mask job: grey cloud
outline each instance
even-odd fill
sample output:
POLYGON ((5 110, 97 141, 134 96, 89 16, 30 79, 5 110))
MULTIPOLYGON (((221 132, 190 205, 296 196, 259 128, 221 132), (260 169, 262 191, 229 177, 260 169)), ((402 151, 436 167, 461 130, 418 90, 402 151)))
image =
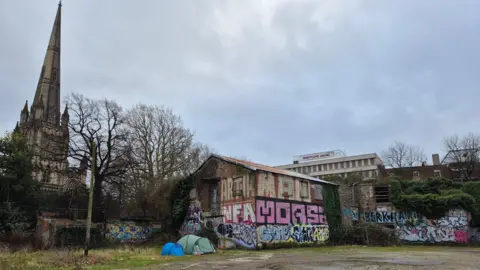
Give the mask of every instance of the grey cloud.
MULTIPOLYGON (((480 2, 473 1, 346 1, 145 1, 141 3, 117 0, 101 1, 86 0, 64 3, 62 33, 62 95, 76 91, 95 98, 107 96, 128 107, 137 102, 166 105, 182 115, 187 126, 196 131, 197 139, 209 144, 224 155, 245 156, 254 161, 274 165, 290 162, 294 154, 341 148, 352 154, 366 152, 379 152, 396 139, 423 146, 429 152, 440 152, 442 137, 453 133, 480 132, 475 107, 480 79, 477 75, 480 66, 480 2)), ((25 99, 32 99, 56 8, 56 1, 0 1, 0 35, 10 41, 0 44, 1 101, 0 128, 6 129, 14 126, 25 99)))

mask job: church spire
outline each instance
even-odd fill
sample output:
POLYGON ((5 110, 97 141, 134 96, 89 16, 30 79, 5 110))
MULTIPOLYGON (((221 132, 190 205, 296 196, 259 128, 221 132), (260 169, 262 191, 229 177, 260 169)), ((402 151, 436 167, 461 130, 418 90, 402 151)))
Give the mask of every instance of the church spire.
POLYGON ((61 2, 59 2, 58 8, 44 60, 34 99, 32 106, 32 110, 38 107, 43 107, 43 113, 42 111, 43 120, 52 124, 59 125, 60 123, 60 56, 61 24, 61 2))

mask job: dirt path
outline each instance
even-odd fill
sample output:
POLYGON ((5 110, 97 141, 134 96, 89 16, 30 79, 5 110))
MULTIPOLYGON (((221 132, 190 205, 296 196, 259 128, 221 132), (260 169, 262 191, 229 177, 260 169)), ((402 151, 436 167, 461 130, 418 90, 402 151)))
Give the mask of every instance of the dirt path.
POLYGON ((380 249, 374 249, 358 247, 358 248, 336 251, 320 252, 313 250, 293 249, 281 251, 265 252, 240 252, 228 255, 210 255, 186 262, 179 262, 148 267, 142 269, 169 269, 173 270, 188 269, 196 270, 217 269, 232 269, 297 270, 308 270, 375 269, 413 269, 417 270, 430 269, 440 270, 445 269, 459 270, 466 269, 480 269, 480 249, 471 250, 467 249, 438 248, 433 251, 429 248, 424 251, 417 249, 410 251, 384 252, 380 249))

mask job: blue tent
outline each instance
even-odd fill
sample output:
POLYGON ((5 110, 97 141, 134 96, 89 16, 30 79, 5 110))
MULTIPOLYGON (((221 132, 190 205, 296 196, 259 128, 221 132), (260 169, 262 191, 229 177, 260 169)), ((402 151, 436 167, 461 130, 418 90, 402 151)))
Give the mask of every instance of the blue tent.
POLYGON ((184 252, 181 244, 175 243, 170 242, 166 244, 165 244, 163 248, 162 247, 161 255, 164 256, 184 256, 184 252))

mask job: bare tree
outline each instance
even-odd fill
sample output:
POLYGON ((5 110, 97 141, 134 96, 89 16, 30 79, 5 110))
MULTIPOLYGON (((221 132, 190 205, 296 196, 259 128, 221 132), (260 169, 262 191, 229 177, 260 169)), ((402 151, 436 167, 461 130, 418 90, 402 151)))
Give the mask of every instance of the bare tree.
POLYGON ((122 107, 115 102, 107 99, 99 100, 92 100, 78 94, 72 94, 67 99, 70 115, 69 128, 70 134, 69 157, 75 161, 81 162, 86 159, 87 166, 90 167, 92 163, 92 142, 96 143, 97 162, 96 163, 94 193, 94 211, 92 216, 94 221, 99 221, 103 220, 103 216, 101 208, 102 202, 102 189, 104 182, 124 175, 129 166, 128 161, 125 157, 129 151, 129 147, 125 129, 124 128, 125 115, 122 111, 122 107))
POLYGON ((150 206, 155 204, 154 200, 158 198, 154 194, 163 187, 167 180, 185 175, 191 171, 193 166, 192 161, 199 163, 201 158, 203 146, 193 144, 193 132, 184 127, 180 116, 175 114, 168 108, 156 106, 148 106, 140 104, 133 108, 128 112, 127 123, 129 131, 129 145, 131 146, 130 157, 134 165, 128 173, 129 180, 128 185, 129 196, 131 201, 136 201, 142 210, 145 216, 150 206))
POLYGON ((480 156, 480 136, 474 133, 470 133, 462 137, 457 136, 459 135, 453 135, 449 137, 444 138, 443 142, 444 144, 445 150, 447 153, 443 162, 448 163, 451 168, 455 171, 458 171, 459 173, 458 177, 464 179, 468 179, 472 177, 475 171, 479 168, 480 156))
POLYGON ((396 141, 387 150, 382 152, 382 158, 386 166, 396 168, 407 167, 420 166, 427 158, 422 148, 418 147, 419 146, 408 145, 403 142, 396 141))
POLYGON ((216 153, 216 151, 205 144, 197 142, 198 143, 193 144, 190 150, 189 158, 190 160, 183 170, 182 175, 183 176, 187 176, 189 175, 199 168, 210 156, 211 155, 216 153))

